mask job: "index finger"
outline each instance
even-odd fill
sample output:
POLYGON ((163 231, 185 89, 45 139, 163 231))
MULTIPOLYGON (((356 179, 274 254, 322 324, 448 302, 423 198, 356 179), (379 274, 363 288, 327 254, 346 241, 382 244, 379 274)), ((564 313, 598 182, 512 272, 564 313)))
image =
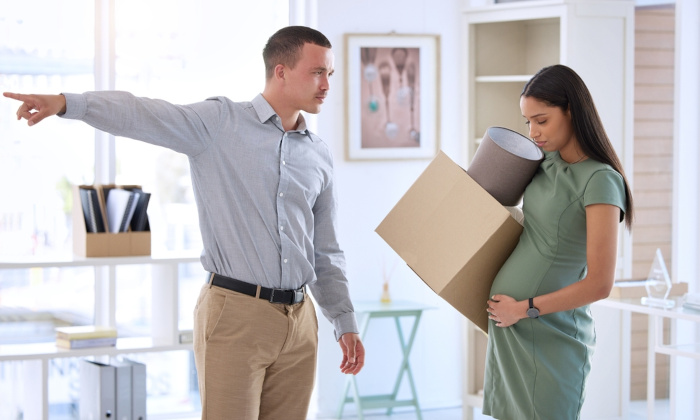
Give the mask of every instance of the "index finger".
POLYGON ((23 101, 25 100, 25 95, 20 94, 16 93, 8 92, 3 92, 3 96, 13 99, 23 101))

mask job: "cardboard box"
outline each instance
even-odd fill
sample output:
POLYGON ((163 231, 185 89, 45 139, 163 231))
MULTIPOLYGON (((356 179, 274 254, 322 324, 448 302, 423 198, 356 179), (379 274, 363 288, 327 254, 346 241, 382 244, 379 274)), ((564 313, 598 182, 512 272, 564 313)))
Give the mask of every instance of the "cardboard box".
MULTIPOLYGON (((151 231, 114 233, 88 233, 82 208, 79 189, 92 189, 96 191, 102 202, 103 219, 105 219, 103 189, 115 188, 115 185, 95 186, 82 185, 73 187, 73 248, 76 255, 87 257, 146 256, 151 254, 151 231)), ((139 186, 123 186, 123 188, 136 188, 139 186)))
POLYGON ((523 228, 511 215, 509 211, 500 204, 444 153, 440 152, 375 230, 429 287, 485 332, 488 328, 487 302, 492 282, 501 267, 516 246, 523 228))

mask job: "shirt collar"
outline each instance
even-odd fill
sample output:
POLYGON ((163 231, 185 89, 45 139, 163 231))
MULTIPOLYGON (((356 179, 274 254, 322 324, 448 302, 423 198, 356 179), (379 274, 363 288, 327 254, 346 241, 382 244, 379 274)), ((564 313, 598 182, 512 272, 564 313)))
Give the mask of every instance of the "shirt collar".
MULTIPOLYGON (((262 95, 263 94, 259 94, 251 101, 261 123, 265 123, 272 118, 276 118, 277 114, 272 107, 262 95)), ((297 129, 293 131, 309 135, 310 140, 314 141, 313 138, 308 131, 305 119, 302 113, 299 113, 297 129)))

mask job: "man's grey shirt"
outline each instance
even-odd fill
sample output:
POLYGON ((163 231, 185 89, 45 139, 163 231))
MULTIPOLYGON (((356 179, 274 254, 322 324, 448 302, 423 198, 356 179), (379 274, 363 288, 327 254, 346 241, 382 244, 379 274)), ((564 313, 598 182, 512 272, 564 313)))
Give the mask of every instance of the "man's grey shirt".
POLYGON ((344 333, 358 331, 345 273, 345 259, 336 237, 336 198, 334 188, 332 156, 328 147, 321 139, 309 131, 301 113, 297 130, 285 132, 276 113, 261 94, 249 102, 234 102, 224 97, 214 97, 202 102, 182 106, 155 99, 139 98, 127 92, 107 91, 66 95, 66 113, 61 117, 81 120, 102 131, 165 147, 188 156, 204 249, 200 260, 205 270, 269 288, 297 289, 307 284, 326 317, 333 323, 337 340, 344 333))

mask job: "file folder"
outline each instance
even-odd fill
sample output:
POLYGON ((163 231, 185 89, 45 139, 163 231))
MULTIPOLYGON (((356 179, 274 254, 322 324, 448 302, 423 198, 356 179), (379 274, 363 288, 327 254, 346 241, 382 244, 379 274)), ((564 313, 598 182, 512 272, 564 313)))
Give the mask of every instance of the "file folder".
POLYGON ((132 393, 131 397, 132 407, 132 420, 146 420, 146 403, 147 399, 146 380, 146 366, 145 364, 127 359, 124 359, 124 363, 127 363, 131 365, 131 388, 132 393))
POLYGON ((119 361, 110 363, 115 367, 115 402, 116 409, 114 418, 117 420, 132 420, 132 368, 131 364, 119 361))
POLYGON ((80 419, 88 419, 92 420, 105 419, 115 419, 116 409, 116 370, 114 366, 104 364, 83 359, 80 365, 80 394, 79 405, 80 419))

